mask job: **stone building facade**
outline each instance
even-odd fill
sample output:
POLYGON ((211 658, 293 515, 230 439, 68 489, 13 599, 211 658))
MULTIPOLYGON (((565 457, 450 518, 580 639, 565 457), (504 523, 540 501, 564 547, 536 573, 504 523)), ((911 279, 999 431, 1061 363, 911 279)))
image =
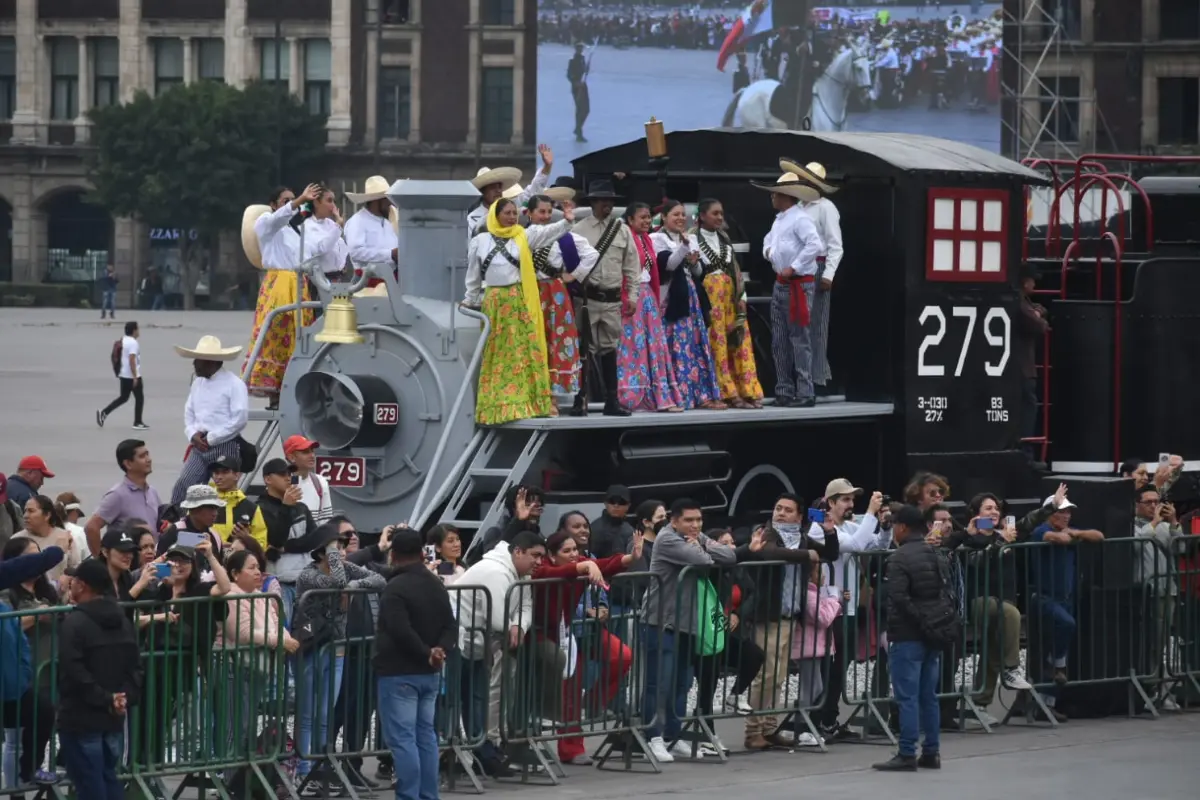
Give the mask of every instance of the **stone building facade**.
MULTIPOLYGON (((535 154, 536 84, 536 0, 73 0, 0 0, 0 282, 88 281, 110 261, 118 268, 125 303, 148 266, 169 267, 183 230, 152 230, 130 219, 115 219, 83 200, 88 187, 83 162, 89 138, 88 110, 98 105, 127 101, 138 91, 161 92, 178 83, 215 79, 239 86, 250 80, 280 81, 328 122, 328 158, 319 179, 335 187, 353 188, 373 173, 392 179, 470 177, 480 163, 533 169, 535 154)), ((245 264, 232 232, 203 281, 232 286, 245 264)))

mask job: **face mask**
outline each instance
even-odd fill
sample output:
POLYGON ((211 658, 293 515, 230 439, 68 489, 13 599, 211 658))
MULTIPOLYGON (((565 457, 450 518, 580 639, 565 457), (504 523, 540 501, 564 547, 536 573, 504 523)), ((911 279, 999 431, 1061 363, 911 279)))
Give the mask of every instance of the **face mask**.
POLYGON ((665 518, 653 524, 653 529, 656 534, 662 530, 668 523, 668 519, 665 518))

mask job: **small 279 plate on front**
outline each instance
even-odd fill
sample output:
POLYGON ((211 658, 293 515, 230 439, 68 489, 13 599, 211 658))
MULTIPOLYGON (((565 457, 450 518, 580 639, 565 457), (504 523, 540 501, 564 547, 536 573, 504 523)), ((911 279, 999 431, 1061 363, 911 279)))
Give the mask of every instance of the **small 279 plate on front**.
POLYGON ((364 488, 366 481, 365 459, 361 457, 337 456, 317 456, 316 461, 316 471, 327 480, 331 487, 352 488, 364 488))

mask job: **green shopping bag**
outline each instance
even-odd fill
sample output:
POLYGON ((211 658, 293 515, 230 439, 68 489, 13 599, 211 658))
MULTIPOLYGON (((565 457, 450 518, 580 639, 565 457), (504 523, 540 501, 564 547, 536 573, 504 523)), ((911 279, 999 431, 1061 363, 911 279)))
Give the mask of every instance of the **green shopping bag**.
POLYGON ((726 620, 718 592, 708 579, 699 579, 696 584, 698 610, 695 640, 696 654, 700 656, 711 656, 722 652, 725 646, 726 620))

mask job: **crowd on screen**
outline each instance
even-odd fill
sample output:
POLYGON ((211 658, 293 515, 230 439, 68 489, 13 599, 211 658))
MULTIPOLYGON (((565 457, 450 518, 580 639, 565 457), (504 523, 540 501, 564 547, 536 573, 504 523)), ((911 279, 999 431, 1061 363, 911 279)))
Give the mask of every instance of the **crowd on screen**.
MULTIPOLYGON (((624 486, 610 486, 599 517, 572 511, 544 520, 545 496, 536 486, 514 487, 499 525, 470 537, 447 524, 420 531, 391 525, 371 544, 329 503, 329 486, 311 470, 315 442, 293 436, 260 470, 266 493, 252 500, 237 489, 240 466, 233 458, 211 461, 208 482, 188 486, 181 500, 136 518, 122 497, 152 491, 153 460, 142 441, 124 440, 116 450, 122 477, 94 510, 69 490, 50 497, 55 473, 41 457, 27 456, 0 486, 0 514, 9 524, 0 562, 0 680, 7 748, 5 788, 73 783, 81 800, 122 797, 121 775, 167 763, 220 761, 240 739, 255 753, 274 723, 287 732, 279 774, 311 797, 394 784, 397 798, 429 798, 462 769, 501 779, 531 768, 516 752, 540 737, 557 744, 557 760, 572 767, 592 764, 585 737, 614 721, 645 732, 646 757, 660 763, 718 757, 732 748, 718 734, 686 735, 687 719, 744 715, 742 748, 753 751, 827 746, 872 732, 850 728, 845 699, 871 695, 899 746, 895 757, 874 766, 892 772, 940 767, 941 731, 1000 724, 990 712, 1001 688, 1018 692, 1031 716, 1061 724, 1070 716, 1060 699, 1078 677, 1096 678, 1079 620, 1089 585, 1088 549, 1123 541, 1135 546, 1131 577, 1148 615, 1137 690, 1155 711, 1173 711, 1193 700, 1174 676, 1197 667, 1179 644, 1192 638, 1200 595, 1197 525, 1179 516, 1169 496, 1184 467, 1181 459, 1122 467, 1133 488, 1134 525, 1129 531, 1077 528, 1067 485, 1023 515, 1010 514, 1003 498, 984 493, 952 506, 945 477, 916 474, 896 501, 837 477, 811 502, 780 494, 768 519, 746 529, 712 527, 695 501, 634 498, 624 486), (466 764, 445 746, 458 736, 474 750, 466 764), (275 697, 286 720, 264 720, 275 697), (874 671, 866 688, 858 682, 864 662, 874 671)), ((166 787, 151 775, 152 792, 165 796, 166 787)))

